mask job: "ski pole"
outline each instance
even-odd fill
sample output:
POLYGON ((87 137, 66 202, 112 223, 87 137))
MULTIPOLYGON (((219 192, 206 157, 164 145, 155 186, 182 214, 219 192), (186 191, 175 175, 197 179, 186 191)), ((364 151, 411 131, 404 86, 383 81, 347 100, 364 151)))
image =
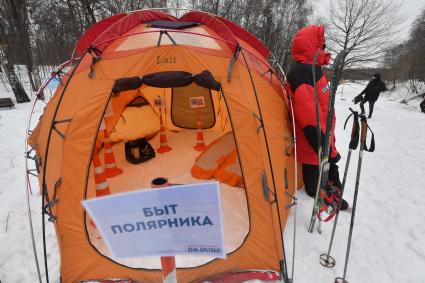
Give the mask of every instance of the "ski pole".
POLYGON ((328 250, 327 254, 320 255, 320 262, 323 266, 331 268, 335 266, 335 260, 330 254, 332 247, 335 233, 343 195, 349 168, 351 156, 352 151, 357 149, 359 141, 359 123, 358 119, 359 117, 358 112, 353 110, 354 109, 348 108, 352 113, 348 116, 344 124, 344 130, 345 130, 347 123, 352 115, 353 117, 353 121, 351 133, 351 139, 349 145, 349 149, 346 162, 345 167, 342 185, 340 195, 340 200, 338 204, 334 222, 331 236, 328 250))
MULTIPOLYGON (((312 213, 308 230, 308 232, 312 233, 314 228, 315 222, 318 217, 320 202, 320 192, 327 184, 330 165, 329 161, 330 151, 330 141, 332 133, 332 128, 334 113, 334 109, 336 90, 335 86, 337 85, 337 74, 340 69, 340 65, 345 55, 345 49, 336 56, 333 66, 333 76, 330 85, 330 93, 328 102, 326 122, 326 128, 325 137, 322 145, 322 135, 320 121, 318 95, 315 80, 316 80, 315 71, 315 63, 318 53, 316 52, 313 62, 313 83, 315 100, 316 110, 317 129, 319 164, 319 176, 316 191, 315 199, 313 205, 312 213)), ((322 220, 319 218, 318 232, 321 233, 320 225, 322 220)))
POLYGON ((343 277, 338 277, 335 279, 335 283, 349 283, 345 280, 346 276, 347 269, 350 251, 354 222, 358 192, 359 186, 360 177, 362 161, 363 157, 363 152, 365 148, 367 132, 368 126, 366 117, 364 115, 360 115, 361 123, 360 147, 359 157, 357 171, 354 196, 352 212, 350 224, 348 241, 347 246, 345 262, 344 267, 343 277))
POLYGON ((317 144, 318 148, 317 149, 319 165, 319 173, 315 197, 313 205, 312 213, 308 230, 311 234, 313 232, 314 224, 316 219, 317 207, 320 194, 320 185, 322 177, 321 175, 323 170, 322 169, 322 159, 323 155, 322 142, 322 136, 320 119, 319 104, 316 83, 316 64, 318 56, 320 53, 320 51, 317 51, 314 56, 312 67, 313 83, 313 89, 315 101, 316 120, 317 126, 316 124, 317 130, 317 144))

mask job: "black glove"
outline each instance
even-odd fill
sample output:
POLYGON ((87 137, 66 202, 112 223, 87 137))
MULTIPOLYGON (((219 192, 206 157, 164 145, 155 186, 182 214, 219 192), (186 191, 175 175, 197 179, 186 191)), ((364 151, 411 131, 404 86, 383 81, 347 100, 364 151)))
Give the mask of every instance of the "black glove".
POLYGON ((355 105, 356 104, 362 101, 363 99, 363 98, 362 94, 357 95, 352 101, 352 103, 353 101, 355 105))
POLYGON ((329 181, 331 181, 333 185, 341 189, 342 187, 341 180, 340 182, 338 166, 337 164, 331 161, 330 163, 329 176, 329 181))

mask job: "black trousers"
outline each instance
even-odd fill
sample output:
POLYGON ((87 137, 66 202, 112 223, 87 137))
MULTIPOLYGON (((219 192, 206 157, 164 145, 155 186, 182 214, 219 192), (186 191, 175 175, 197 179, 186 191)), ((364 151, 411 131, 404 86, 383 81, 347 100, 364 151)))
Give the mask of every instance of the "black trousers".
MULTIPOLYGON (((302 167, 303 179, 306 193, 310 196, 314 198, 316 194, 318 178, 319 176, 319 166, 317 165, 302 164, 302 167)), ((339 173, 338 166, 334 163, 331 162, 329 173, 329 180, 333 182, 335 186, 339 187, 341 189, 342 185, 339 178, 339 173)))
POLYGON ((364 106, 365 103, 368 102, 369 102, 369 112, 368 117, 371 118, 372 116, 374 105, 376 101, 376 100, 363 99, 360 103, 361 112, 364 113, 365 113, 364 106))
POLYGON ((302 164, 303 181, 304 181, 305 190, 308 195, 312 197, 315 197, 317 188, 317 183, 319 175, 319 166, 315 165, 302 164))
POLYGON ((420 104, 421 111, 425 113, 425 100, 423 100, 420 104))

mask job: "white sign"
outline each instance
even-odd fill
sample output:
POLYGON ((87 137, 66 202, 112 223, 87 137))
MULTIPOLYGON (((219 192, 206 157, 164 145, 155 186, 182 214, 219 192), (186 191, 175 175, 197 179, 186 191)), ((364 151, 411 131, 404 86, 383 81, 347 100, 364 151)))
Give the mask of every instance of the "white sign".
POLYGON ((189 98, 190 102, 190 107, 191 109, 200 108, 204 108, 205 106, 205 98, 203 96, 199 96, 197 97, 191 97, 189 98))
POLYGON ((114 257, 118 259, 151 256, 195 255, 221 258, 225 257, 219 182, 200 183, 142 190, 86 200, 82 202, 86 210, 94 222, 104 241, 114 257))

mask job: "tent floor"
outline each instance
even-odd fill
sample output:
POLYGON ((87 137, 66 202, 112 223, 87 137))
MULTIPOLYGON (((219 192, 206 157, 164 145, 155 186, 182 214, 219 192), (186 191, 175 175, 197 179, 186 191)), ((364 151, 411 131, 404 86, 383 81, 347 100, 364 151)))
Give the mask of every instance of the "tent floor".
MULTIPOLYGON (((200 152, 193 149, 196 142, 196 130, 185 130, 178 132, 166 131, 168 143, 172 150, 162 154, 156 152, 156 157, 144 163, 133 165, 125 160, 124 143, 113 144, 113 151, 118 167, 123 169, 124 173, 108 180, 110 188, 112 194, 122 192, 144 189, 150 189, 151 180, 158 177, 165 177, 173 184, 187 184, 205 181, 196 179, 191 174, 191 169, 200 152)), ((249 230, 249 220, 246 197, 244 189, 220 183, 225 245, 226 253, 230 253, 241 246, 249 230)), ((113 259, 118 262, 129 267, 137 268, 160 269, 160 261, 159 257, 145 257, 147 258, 121 259, 113 259)), ((176 256, 176 267, 192 267, 204 264, 212 260, 212 257, 190 256, 176 256)), ((91 242, 101 254, 110 257, 110 253, 102 240, 98 231, 87 220, 87 228, 91 242)), ((226 133, 206 130, 204 134, 205 142, 207 144, 226 133)), ((90 174, 88 190, 89 198, 94 196, 94 177, 90 174)), ((159 147, 159 134, 149 142, 155 150, 159 147)), ((100 154, 103 163, 103 150, 100 154)))

